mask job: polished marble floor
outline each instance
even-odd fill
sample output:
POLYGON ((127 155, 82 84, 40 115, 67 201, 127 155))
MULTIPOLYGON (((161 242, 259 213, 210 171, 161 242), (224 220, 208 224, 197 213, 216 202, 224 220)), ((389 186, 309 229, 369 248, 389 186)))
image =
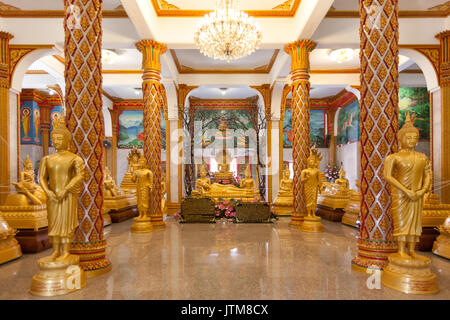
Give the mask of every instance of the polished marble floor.
MULTIPOLYGON (((132 220, 109 226, 105 230, 108 243, 108 256, 111 260, 113 267, 111 272, 95 278, 88 278, 88 284, 82 291, 49 299, 365 299, 450 299, 450 261, 425 252, 432 262, 432 269, 436 273, 441 290, 437 295, 408 295, 386 288, 369 290, 366 284, 369 275, 350 270, 351 259, 355 256, 357 230, 339 223, 324 221, 325 233, 309 234, 288 227, 289 218, 282 218, 273 224, 238 224, 228 223, 206 224, 179 224, 172 218, 167 218, 167 229, 142 235, 129 233, 132 220)), ((48 250, 37 254, 27 254, 17 260, 0 266, 0 299, 44 299, 28 294, 32 276, 37 270, 36 261, 52 252, 48 250)))

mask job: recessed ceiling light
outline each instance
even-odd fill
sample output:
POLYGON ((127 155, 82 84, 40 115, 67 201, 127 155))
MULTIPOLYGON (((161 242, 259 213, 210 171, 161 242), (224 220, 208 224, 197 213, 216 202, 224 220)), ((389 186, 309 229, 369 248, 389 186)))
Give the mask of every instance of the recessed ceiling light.
POLYGON ((137 96, 138 95, 142 92, 142 88, 134 88, 134 92, 137 96))
POLYGON ((342 63, 351 60, 354 56, 354 50, 349 48, 342 48, 344 49, 339 49, 331 51, 329 54, 330 59, 338 63, 342 63))
POLYGON ((222 95, 225 95, 227 90, 229 89, 227 88, 220 88, 222 95))
POLYGON ((110 64, 114 62, 118 56, 117 53, 112 50, 106 49, 102 49, 102 63, 106 64, 110 64))

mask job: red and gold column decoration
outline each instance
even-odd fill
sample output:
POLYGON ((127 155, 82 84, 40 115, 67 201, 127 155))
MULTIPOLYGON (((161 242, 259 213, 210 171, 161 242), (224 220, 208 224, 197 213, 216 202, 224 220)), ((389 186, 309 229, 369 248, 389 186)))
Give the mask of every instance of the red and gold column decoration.
POLYGON ((294 176, 293 181, 294 205, 294 211, 289 226, 298 228, 303 221, 303 217, 306 213, 306 205, 304 197, 303 186, 300 182, 301 171, 307 167, 307 160, 310 150, 310 89, 309 74, 310 68, 309 53, 316 47, 316 43, 310 40, 299 40, 285 46, 284 50, 291 56, 291 78, 292 82, 291 86, 292 98, 292 128, 294 135, 292 144, 293 146, 293 164, 294 176))
POLYGON ((384 268, 387 263, 387 255, 396 251, 396 244, 393 238, 393 221, 390 213, 391 199, 389 188, 383 176, 383 167, 385 158, 390 154, 397 151, 398 113, 398 55, 399 51, 398 42, 398 0, 366 0, 360 2, 360 27, 361 49, 360 53, 361 73, 361 110, 360 114, 361 140, 361 190, 362 196, 360 218, 361 224, 359 237, 357 241, 358 249, 358 256, 352 260, 352 269, 364 272, 367 267, 372 267, 384 268))
POLYGON ((6 32, 0 32, 0 114, 2 115, 0 118, 0 160, 2 164, 2 168, 0 171, 0 205, 4 202, 10 191, 10 137, 9 130, 10 126, 9 107, 9 99, 10 77, 9 71, 10 69, 10 55, 9 42, 13 37, 12 35, 6 32))
POLYGON ((164 99, 160 73, 161 69, 160 56, 165 53, 167 49, 164 44, 151 40, 142 40, 135 45, 142 54, 143 81, 142 86, 144 105, 143 115, 144 137, 144 155, 147 161, 148 168, 153 172, 154 186, 150 203, 150 215, 152 224, 156 228, 164 228, 165 224, 163 221, 163 214, 161 210, 161 200, 162 196, 161 191, 161 110, 164 99))
POLYGON ((440 40, 440 68, 439 77, 441 92, 441 153, 441 180, 442 184, 441 195, 441 201, 444 203, 450 203, 450 160, 448 156, 450 153, 450 112, 449 108, 450 102, 450 30, 439 33, 436 37, 440 40))
POLYGON ((88 275, 93 276, 110 271, 112 265, 106 256, 106 242, 103 235, 103 220, 102 216, 103 196, 102 188, 103 180, 103 171, 102 167, 103 147, 102 142, 104 124, 102 110, 102 68, 101 57, 102 35, 102 0, 64 0, 66 14, 64 19, 65 37, 65 82, 66 92, 65 96, 66 120, 69 129, 73 135, 72 151, 81 156, 86 164, 84 189, 81 195, 78 208, 80 225, 75 232, 75 238, 71 248, 71 253, 80 255, 80 265, 88 275), (79 23, 73 24, 69 6, 77 6, 80 10, 79 23))

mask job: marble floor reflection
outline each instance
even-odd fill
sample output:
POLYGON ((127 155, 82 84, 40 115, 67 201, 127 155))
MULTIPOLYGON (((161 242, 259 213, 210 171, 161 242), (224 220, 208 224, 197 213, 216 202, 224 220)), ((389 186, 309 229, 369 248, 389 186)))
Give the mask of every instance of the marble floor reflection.
MULTIPOLYGON (((432 262, 432 268, 438 277, 441 293, 434 295, 408 295, 386 288, 369 290, 366 284, 369 275, 352 271, 350 266, 351 260, 355 255, 357 230, 339 223, 324 221, 325 232, 320 234, 308 234, 288 227, 289 218, 282 218, 274 224, 236 224, 228 223, 206 224, 180 224, 168 217, 166 230, 158 230, 148 234, 133 234, 129 232, 133 220, 109 226, 105 229, 108 246, 108 256, 111 260, 113 267, 111 272, 95 278, 88 278, 87 287, 78 292, 49 299, 366 299, 450 299, 450 261, 425 252, 432 262)), ((52 253, 48 250, 37 254, 27 254, 17 260, 0 266, 0 299, 46 299, 32 296, 28 292, 33 274, 37 272, 37 260, 52 253)))

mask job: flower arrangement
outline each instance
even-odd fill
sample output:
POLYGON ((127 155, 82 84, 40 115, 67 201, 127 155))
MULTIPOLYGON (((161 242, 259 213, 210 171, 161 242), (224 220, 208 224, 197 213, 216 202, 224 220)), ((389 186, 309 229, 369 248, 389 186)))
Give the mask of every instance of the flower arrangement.
POLYGON ((215 205, 215 213, 216 219, 224 219, 235 222, 236 218, 235 203, 233 202, 229 202, 225 201, 215 205))
POLYGON ((173 215, 174 219, 179 220, 182 218, 181 213, 181 209, 182 208, 178 209, 176 213, 173 215))
POLYGON ((325 168, 325 174, 324 174, 327 179, 328 182, 334 183, 337 178, 338 180, 339 176, 339 169, 335 166, 331 167, 328 163, 326 170, 325 168))

